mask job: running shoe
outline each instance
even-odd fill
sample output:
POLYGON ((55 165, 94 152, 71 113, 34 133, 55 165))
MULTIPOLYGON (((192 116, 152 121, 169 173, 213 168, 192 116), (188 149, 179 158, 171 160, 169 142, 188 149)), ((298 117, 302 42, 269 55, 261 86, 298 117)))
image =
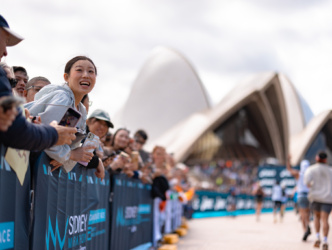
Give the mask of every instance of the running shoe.
POLYGON ((307 227, 307 229, 303 236, 302 240, 305 241, 306 241, 308 237, 311 233, 310 227, 307 227))
POLYGON ((322 246, 322 250, 328 250, 328 244, 324 243, 322 246))
POLYGON ((316 248, 319 248, 320 246, 321 241, 320 240, 316 240, 314 244, 315 249, 316 248))

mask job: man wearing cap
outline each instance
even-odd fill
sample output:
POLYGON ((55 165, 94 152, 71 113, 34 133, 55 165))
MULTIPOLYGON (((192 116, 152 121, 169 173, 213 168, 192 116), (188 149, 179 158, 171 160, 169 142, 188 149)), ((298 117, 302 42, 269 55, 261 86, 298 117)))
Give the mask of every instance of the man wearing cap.
MULTIPOLYGON (((112 122, 111 121, 109 114, 105 111, 100 109, 95 109, 91 114, 88 119, 89 120, 93 118, 100 121, 104 121, 107 126, 107 127, 114 128, 114 126, 112 122)), ((105 134, 106 135, 107 131, 105 134)))
MULTIPOLYGON (((56 144, 57 145, 70 144, 75 138, 76 128, 72 128, 59 126, 54 121, 49 125, 37 125, 28 122, 22 114, 22 111, 13 104, 4 106, 5 101, 7 101, 13 98, 11 86, 4 70, 0 67, 0 141, 4 146, 11 147, 18 149, 33 150, 39 151, 50 147, 56 144), (5 119, 9 119, 7 123, 5 119)), ((0 17, 0 61, 3 56, 7 56, 6 46, 14 46, 24 39, 23 38, 11 30, 7 22, 1 14, 0 17)))
POLYGON ((308 198, 311 203, 314 214, 314 224, 316 232, 317 239, 313 247, 320 247, 320 226, 322 223, 323 237, 323 250, 328 250, 327 236, 328 238, 329 227, 328 218, 332 208, 332 172, 331 168, 327 164, 327 154, 324 152, 319 152, 316 157, 316 164, 309 167, 306 171, 304 175, 304 183, 309 187, 309 191, 308 198))
MULTIPOLYGON (((86 122, 87 126, 87 130, 86 128, 87 133, 90 132, 99 137, 99 139, 100 139, 106 135, 109 129, 114 127, 112 122, 111 122, 109 114, 105 111, 100 109, 97 109, 90 115, 86 122)), ((95 168, 98 164, 99 158, 103 158, 103 155, 99 155, 99 157, 95 154, 91 161, 89 163, 87 167, 90 168, 95 168)))

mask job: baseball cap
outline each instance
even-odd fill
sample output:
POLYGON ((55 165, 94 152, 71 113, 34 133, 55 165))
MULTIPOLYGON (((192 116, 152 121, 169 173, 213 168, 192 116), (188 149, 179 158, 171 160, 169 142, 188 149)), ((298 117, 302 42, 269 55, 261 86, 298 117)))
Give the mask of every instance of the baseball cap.
POLYGON ((89 120, 91 118, 95 118, 99 120, 103 120, 103 121, 107 122, 108 126, 112 128, 114 128, 114 126, 110 119, 110 118, 109 114, 105 111, 100 109, 97 109, 92 112, 93 113, 89 116, 89 120))
POLYGON ((17 44, 24 39, 24 38, 19 35, 11 30, 7 22, 1 14, 0 16, 0 27, 1 27, 6 31, 9 33, 9 37, 8 41, 7 46, 13 46, 17 44))

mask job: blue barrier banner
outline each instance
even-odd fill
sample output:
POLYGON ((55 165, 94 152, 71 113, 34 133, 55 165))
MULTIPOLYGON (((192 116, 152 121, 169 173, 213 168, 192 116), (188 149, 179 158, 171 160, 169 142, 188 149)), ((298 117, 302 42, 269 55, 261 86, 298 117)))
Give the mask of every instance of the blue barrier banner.
MULTIPOLYGON (((227 210, 228 203, 230 202, 231 195, 228 193, 221 193, 210 191, 196 191, 192 204, 193 210, 194 208, 193 218, 217 217, 224 216, 229 216, 251 214, 255 214, 255 203, 254 196, 251 195, 241 194, 235 196, 236 204, 236 210, 232 212, 227 210)), ((265 197, 263 203, 263 207, 262 212, 271 212, 273 208, 273 203, 269 197, 265 197)), ((286 204, 286 208, 291 209, 294 205, 293 201, 289 200, 286 204)))
POLYGON ((112 195, 111 226, 110 249, 128 250, 131 249, 147 249, 152 245, 153 207, 153 201, 151 195, 151 185, 144 184, 139 180, 129 178, 122 174, 118 174, 113 176, 112 195))
POLYGON ((3 223, 0 223, 0 249, 10 249, 14 247, 14 222, 7 222, 3 223))
POLYGON ((24 178, 23 185, 21 185, 17 176, 4 157, 7 149, 2 145, 0 145, 0 250, 4 249, 27 250, 29 243, 29 220, 30 204, 29 197, 30 189, 30 168, 29 165, 24 178))
POLYGON ((64 172, 60 168, 51 173, 51 167, 49 163, 49 157, 43 152, 33 167, 34 185, 35 192, 32 236, 30 249, 43 249, 47 250, 52 249, 109 249, 109 212, 109 205, 110 183, 109 174, 105 172, 105 179, 102 181, 94 175, 95 169, 87 169, 78 165, 69 173, 64 172))

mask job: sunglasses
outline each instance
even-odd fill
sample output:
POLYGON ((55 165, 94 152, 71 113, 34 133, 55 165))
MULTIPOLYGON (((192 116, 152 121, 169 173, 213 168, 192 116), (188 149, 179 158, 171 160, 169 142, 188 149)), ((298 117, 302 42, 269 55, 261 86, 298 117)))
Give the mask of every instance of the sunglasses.
POLYGON ((38 92, 44 87, 39 86, 35 86, 33 85, 29 87, 25 90, 28 90, 32 88, 35 89, 36 92, 38 92))

